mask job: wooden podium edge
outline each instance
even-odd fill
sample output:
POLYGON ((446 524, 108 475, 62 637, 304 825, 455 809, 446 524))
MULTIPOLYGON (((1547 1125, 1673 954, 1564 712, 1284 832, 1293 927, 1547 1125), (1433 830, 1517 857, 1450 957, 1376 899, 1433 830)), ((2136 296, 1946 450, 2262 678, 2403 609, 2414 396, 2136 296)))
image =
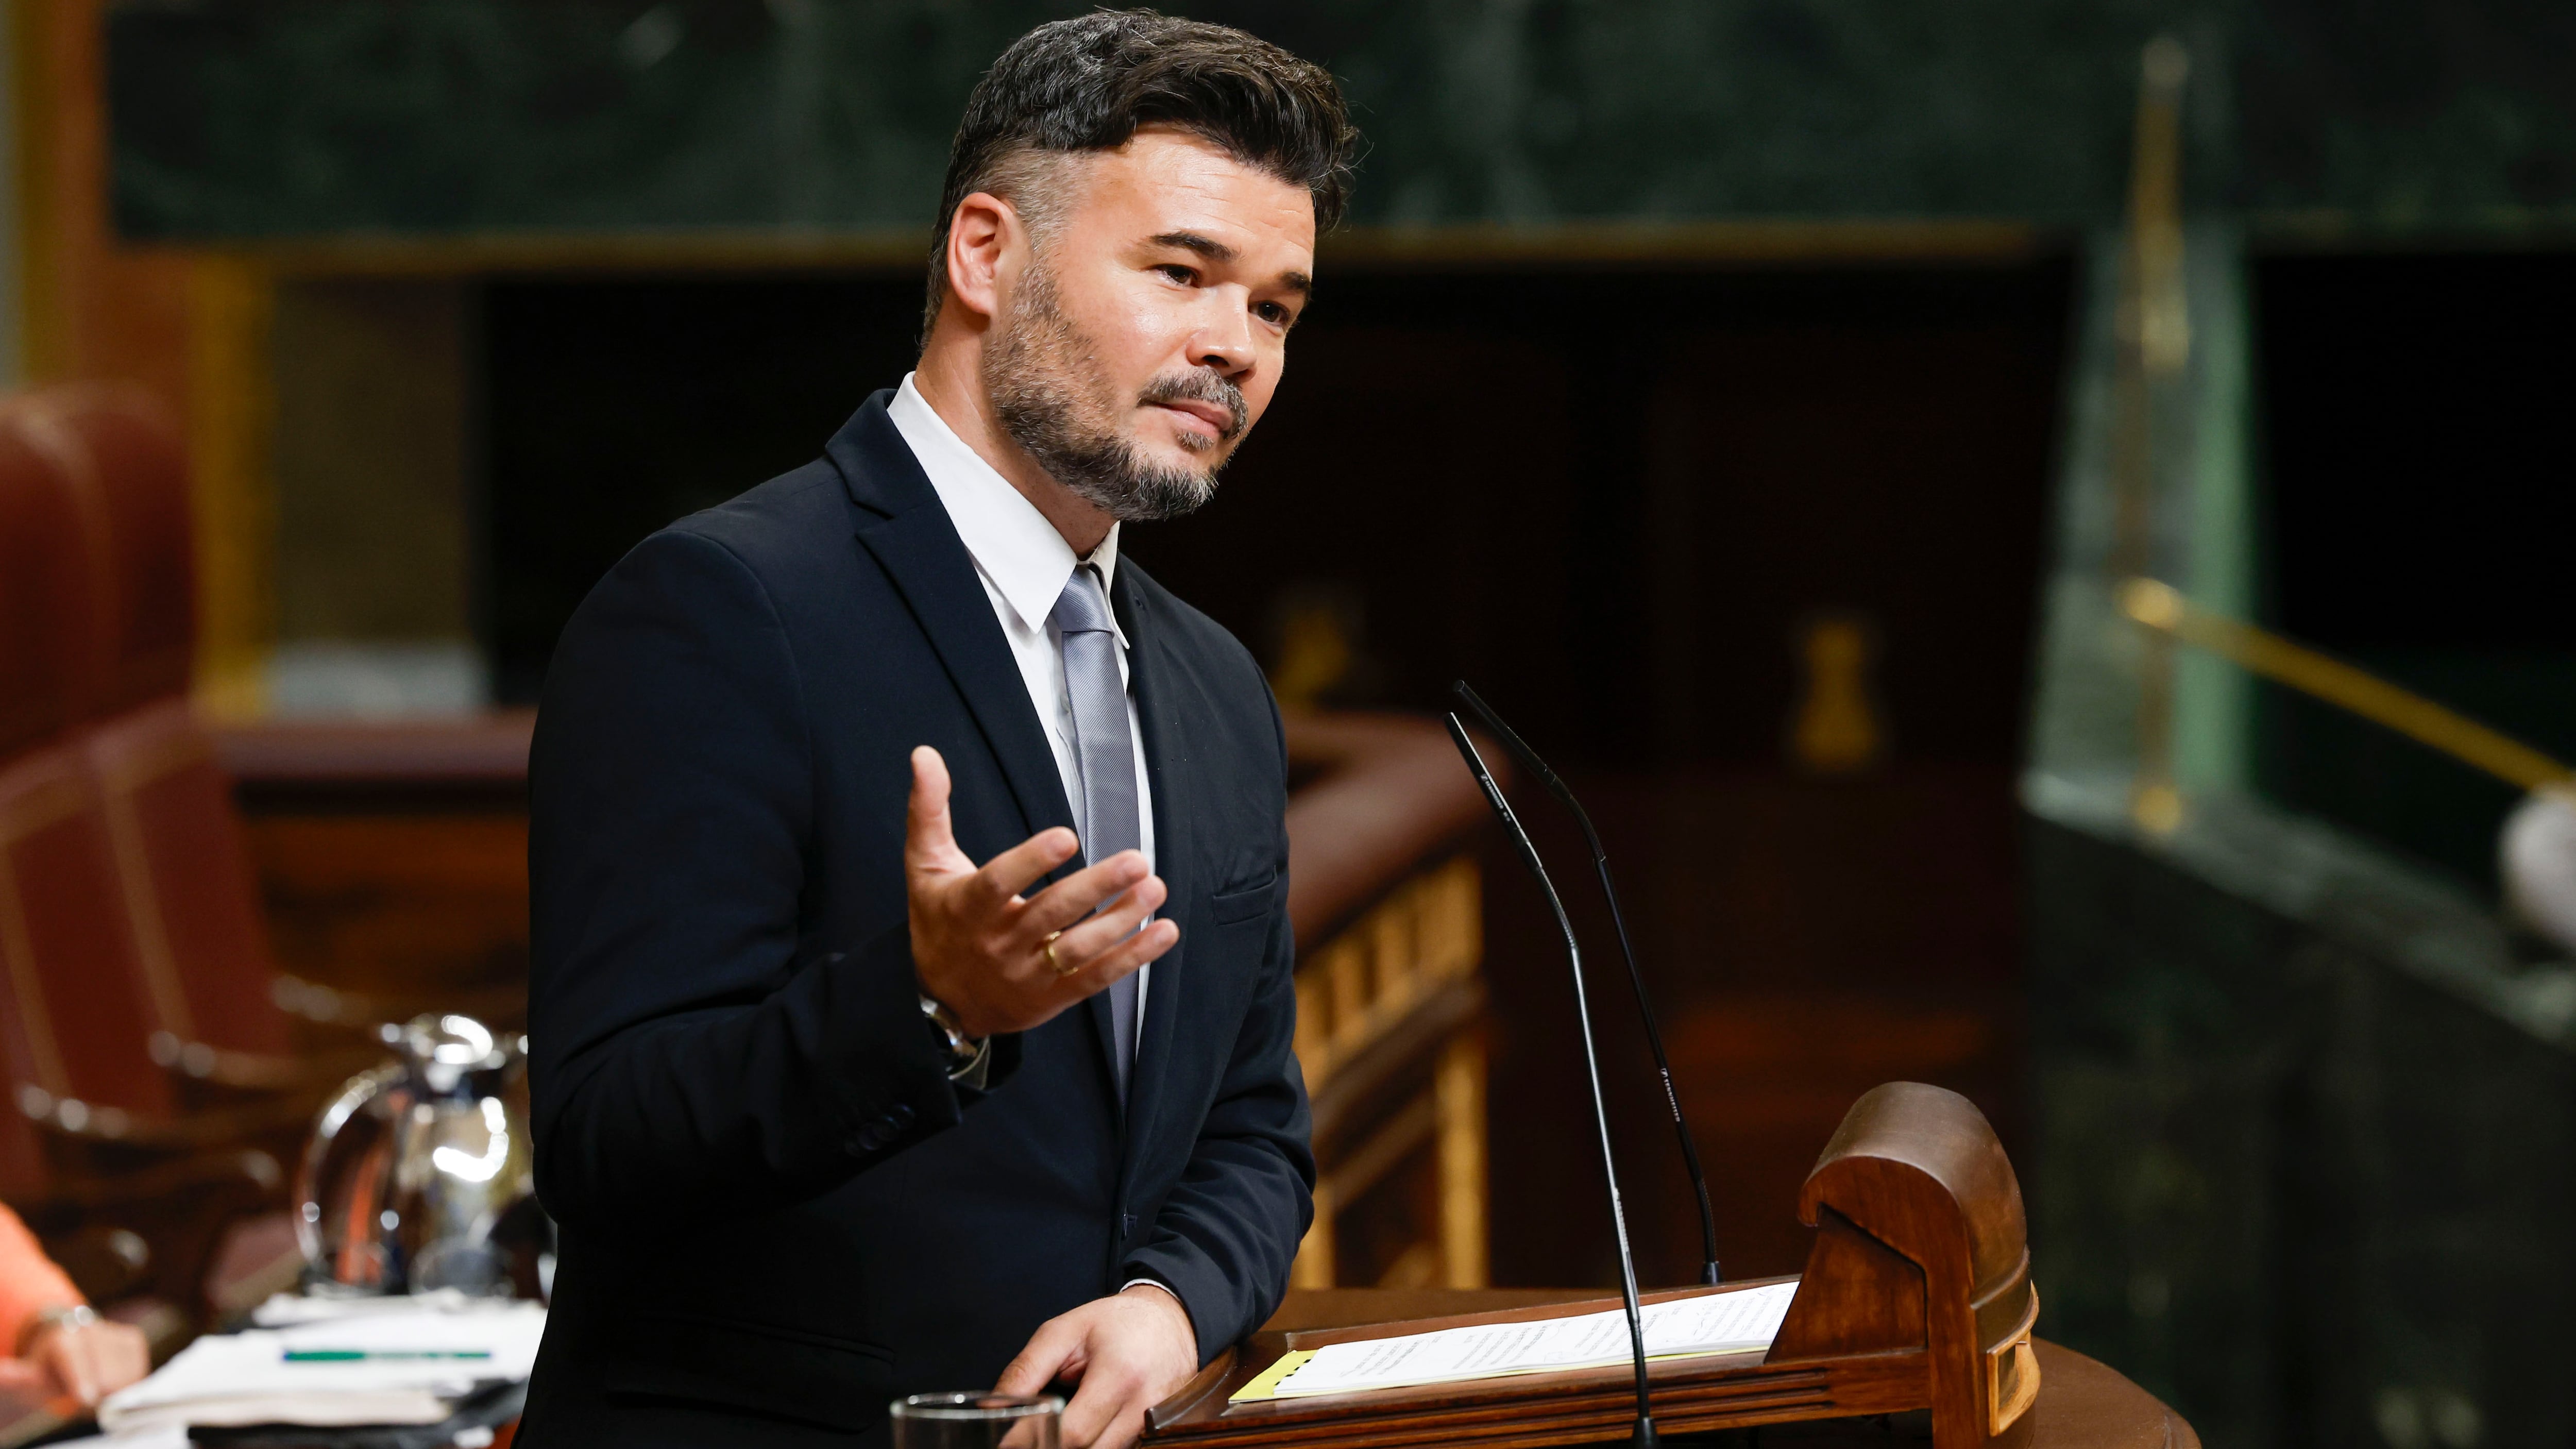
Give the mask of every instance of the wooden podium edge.
MULTIPOLYGON (((1395 1445, 1452 1442, 1531 1446, 1583 1442, 1625 1431, 1634 1418, 1634 1370, 1621 1365, 1239 1404, 1230 1396, 1289 1351, 1468 1326, 1570 1317, 1616 1309, 1622 1300, 1607 1297, 1466 1314, 1293 1332, 1259 1333, 1223 1353, 1147 1415, 1147 1432, 1156 1440, 1197 1444, 1395 1445)), ((1655 1361, 1648 1366, 1658 1421, 1673 1431, 1889 1412, 1919 1401, 1929 1374, 1921 1350, 1772 1364, 1761 1349, 1655 1361)), ((1695 1286, 1643 1294, 1641 1302, 1662 1302, 1796 1282, 1794 1274, 1710 1287, 1695 1286)))
MULTIPOLYGON (((1628 1434, 1633 1416, 1632 1380, 1615 1370, 1579 1405, 1531 1406, 1507 1400, 1471 1417, 1429 1409, 1395 1421, 1377 1415, 1336 1424, 1267 1427, 1260 1439, 1243 1438, 1241 1444, 1272 1443, 1318 1449, 1470 1443, 1498 1449, 1620 1440, 1628 1434)), ((2031 1407, 2032 1445, 2058 1449, 2201 1449, 2191 1424, 2116 1371, 2074 1350, 2038 1338, 2029 1343, 2044 1366, 2043 1386, 2031 1407)), ((1677 1402, 1663 1374, 1656 1374, 1656 1418, 1666 1432, 1690 1432, 1727 1425, 1811 1421, 1892 1411, 1888 1408, 1842 1407, 1820 1412, 1786 1400, 1799 1387, 1784 1375, 1773 1386, 1781 1392, 1769 1406, 1739 1399, 1728 1405, 1691 1408, 1677 1402)), ((1245 1364, 1245 1356, 1230 1348, 1149 1416, 1148 1442, 1164 1440, 1172 1416, 1189 1408, 1245 1364)), ((1810 1382, 1824 1377, 1822 1364, 1783 1364, 1810 1382)), ((1183 1440, 1198 1449, 1227 1441, 1198 1434, 1183 1440)))

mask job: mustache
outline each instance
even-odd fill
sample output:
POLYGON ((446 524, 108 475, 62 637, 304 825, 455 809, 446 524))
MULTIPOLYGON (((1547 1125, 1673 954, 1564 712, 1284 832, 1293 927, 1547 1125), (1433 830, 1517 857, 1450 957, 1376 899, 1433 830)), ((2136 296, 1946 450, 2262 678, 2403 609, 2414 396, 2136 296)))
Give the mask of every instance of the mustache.
POLYGON ((1228 422, 1221 434, 1220 441, 1231 441, 1243 432, 1247 424, 1247 405, 1240 390, 1211 369, 1195 369, 1187 372, 1168 374, 1154 379, 1138 397, 1141 404, 1165 404, 1182 401, 1211 403, 1227 408, 1228 422))

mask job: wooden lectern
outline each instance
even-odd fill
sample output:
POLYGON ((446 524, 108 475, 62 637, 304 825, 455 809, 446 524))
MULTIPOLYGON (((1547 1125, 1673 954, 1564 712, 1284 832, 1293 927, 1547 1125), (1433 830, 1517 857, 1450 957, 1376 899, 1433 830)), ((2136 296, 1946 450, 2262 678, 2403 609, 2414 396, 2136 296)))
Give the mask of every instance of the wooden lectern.
MULTIPOLYGON (((1891 1082, 1862 1096, 1829 1142, 1801 1192, 1800 1216, 1817 1234, 1784 1324, 1768 1352, 1658 1360, 1650 1365, 1654 1418, 1664 1434, 1927 1410, 1935 1449, 2030 1446, 2043 1373, 2031 1335, 2039 1309, 2031 1281, 2018 1181, 1988 1122, 1966 1098, 1934 1086, 1891 1082)), ((1219 1358, 1149 1416, 1146 1443, 1209 1449, 1456 1443, 1537 1446, 1626 1439, 1634 1419, 1634 1373, 1629 1365, 1341 1395, 1230 1404, 1229 1396, 1288 1351, 1485 1322, 1525 1321, 1617 1307, 1606 1299, 1319 1330, 1259 1333, 1219 1358)), ((1648 1295, 1648 1301, 1743 1290, 1750 1282, 1648 1295)), ((2050 1349, 2052 1360, 2117 1380, 2080 1357, 2050 1349)))

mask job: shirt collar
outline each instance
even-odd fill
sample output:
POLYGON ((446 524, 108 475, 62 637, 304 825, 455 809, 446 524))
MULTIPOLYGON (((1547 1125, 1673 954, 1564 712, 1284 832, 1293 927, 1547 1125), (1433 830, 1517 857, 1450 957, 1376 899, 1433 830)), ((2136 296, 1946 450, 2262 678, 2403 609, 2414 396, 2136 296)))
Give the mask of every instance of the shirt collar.
MULTIPOLYGON (((1059 532, 1022 493, 960 439, 917 390, 913 374, 907 372, 887 413, 922 467, 976 565, 1027 629, 1042 632, 1079 559, 1059 532)), ((1114 581, 1121 527, 1115 523, 1087 561, 1099 569, 1104 590, 1114 581)), ((1122 647, 1127 643, 1122 627, 1117 633, 1122 647)))

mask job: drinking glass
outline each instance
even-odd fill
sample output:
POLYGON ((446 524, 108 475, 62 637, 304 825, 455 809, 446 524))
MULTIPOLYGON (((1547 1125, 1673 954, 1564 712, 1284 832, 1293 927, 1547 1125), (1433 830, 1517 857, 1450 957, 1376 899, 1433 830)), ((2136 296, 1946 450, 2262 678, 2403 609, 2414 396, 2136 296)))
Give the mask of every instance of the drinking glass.
POLYGON ((1055 1395, 1014 1396, 983 1392, 949 1392, 911 1395, 890 1404, 893 1449, 1059 1449, 1059 1423, 1065 1400, 1055 1395))

